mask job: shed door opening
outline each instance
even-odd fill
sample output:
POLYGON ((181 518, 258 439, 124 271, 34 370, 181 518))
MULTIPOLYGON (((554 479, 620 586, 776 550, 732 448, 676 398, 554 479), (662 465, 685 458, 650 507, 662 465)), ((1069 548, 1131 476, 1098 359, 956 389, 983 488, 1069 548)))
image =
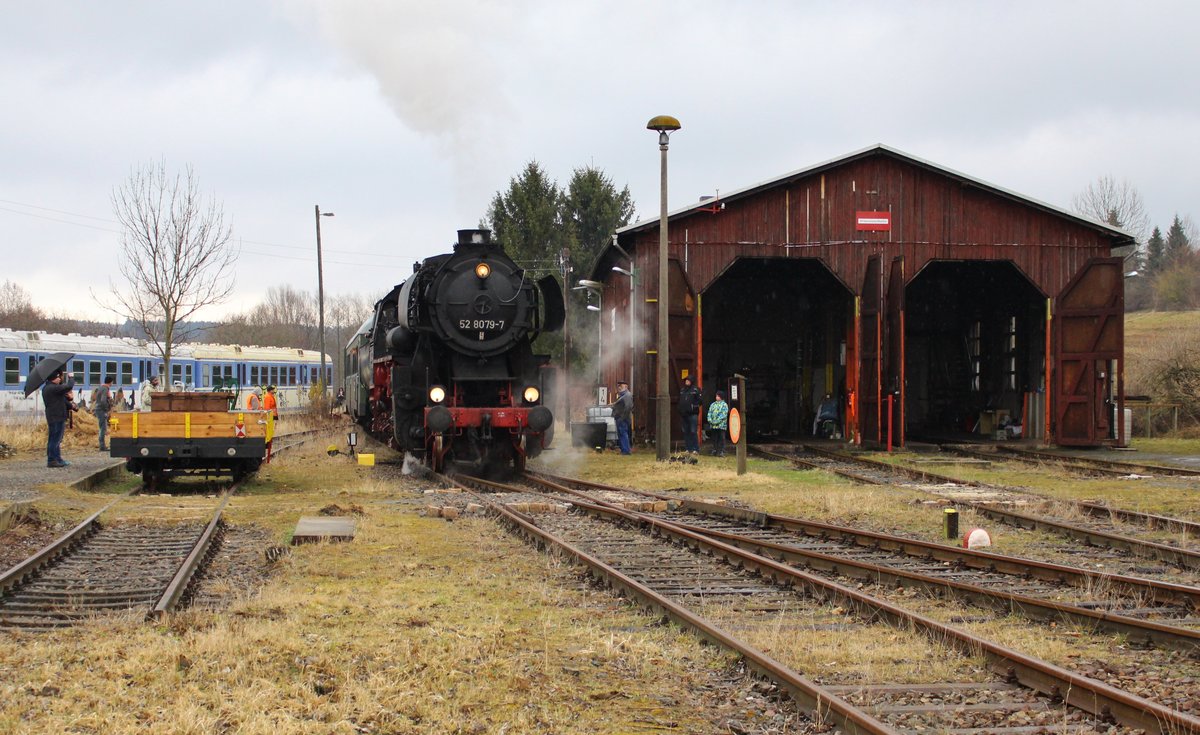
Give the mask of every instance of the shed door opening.
POLYGON ((819 407, 828 395, 828 406, 836 406, 836 419, 817 427, 845 437, 848 393, 846 387, 847 335, 853 336, 853 299, 848 289, 817 259, 738 259, 701 297, 703 372, 701 383, 705 402, 710 402, 716 389, 727 389, 734 373, 746 376, 749 401, 747 424, 752 439, 775 437, 812 438, 819 407))
POLYGON ((907 436, 931 440, 995 438, 1003 431, 1007 437, 1039 435, 1045 386, 1045 297, 1008 261, 933 261, 920 271, 905 292, 905 414, 907 436))

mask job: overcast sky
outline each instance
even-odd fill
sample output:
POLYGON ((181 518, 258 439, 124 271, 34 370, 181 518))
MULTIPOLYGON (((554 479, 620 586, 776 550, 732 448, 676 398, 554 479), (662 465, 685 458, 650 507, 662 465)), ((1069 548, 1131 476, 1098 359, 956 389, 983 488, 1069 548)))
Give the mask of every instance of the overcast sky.
POLYGON ((203 187, 221 201, 241 244, 235 298, 206 314, 211 318, 254 305, 272 283, 316 291, 314 204, 337 215, 322 220, 326 295, 359 291, 375 298, 406 276, 414 260, 445 251, 459 229, 477 225, 493 195, 533 159, 564 186, 574 168, 591 164, 632 191, 640 219, 658 214, 657 135, 644 129, 649 117, 670 113, 683 123, 670 149, 670 209, 719 190, 730 191, 879 143, 1066 209, 1075 194, 1104 174, 1129 180, 1141 193, 1153 222, 1166 229, 1174 214, 1200 216, 1200 2, 969 2, 719 2, 524 0, 411 2, 399 0, 7 3, 0 40, 0 277, 22 285, 42 309, 68 316, 105 317, 88 292, 105 292, 120 242, 110 195, 135 167, 163 160, 171 171, 191 166, 203 187))

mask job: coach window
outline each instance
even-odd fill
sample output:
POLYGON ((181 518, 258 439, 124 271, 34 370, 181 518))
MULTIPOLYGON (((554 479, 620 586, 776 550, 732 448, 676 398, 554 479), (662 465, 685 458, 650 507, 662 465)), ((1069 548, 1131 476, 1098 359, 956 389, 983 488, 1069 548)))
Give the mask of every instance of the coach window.
POLYGON ((288 385, 297 385, 296 372, 296 367, 288 367, 288 385))
POLYGON ((93 360, 88 362, 88 371, 90 378, 89 382, 98 384, 101 381, 97 379, 101 371, 101 362, 97 360, 93 360))
POLYGON ((211 367, 205 363, 202 367, 202 387, 206 388, 211 387, 211 367))
POLYGON ((171 365, 171 375, 172 387, 177 383, 182 383, 182 365, 176 363, 171 365))
POLYGON ((132 362, 121 362, 120 384, 133 384, 133 371, 132 362))
POLYGON ((17 357, 5 357, 5 383, 8 385, 14 385, 20 382, 20 359, 17 357))
POLYGON ((72 360, 72 368, 73 378, 76 383, 83 384, 88 384, 87 377, 84 370, 84 360, 72 360))
POLYGON ((190 387, 194 386, 194 380, 193 367, 190 363, 185 366, 185 382, 186 386, 190 387))
MULTIPOLYGON (((107 361, 105 364, 105 375, 111 375, 115 376, 117 373, 117 361, 107 361)), ((102 382, 104 376, 98 376, 95 382, 98 384, 102 382)))

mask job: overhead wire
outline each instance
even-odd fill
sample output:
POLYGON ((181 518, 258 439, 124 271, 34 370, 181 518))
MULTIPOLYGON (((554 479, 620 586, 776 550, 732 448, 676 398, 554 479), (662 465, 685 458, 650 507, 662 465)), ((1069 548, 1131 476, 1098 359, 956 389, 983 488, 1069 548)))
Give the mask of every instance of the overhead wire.
MULTIPOLYGON (((121 230, 83 223, 0 206, 1 211, 39 219, 117 234, 122 234, 121 230)), ((88 219, 115 224, 120 224, 115 220, 29 204, 0 198, 0 204, 6 204, 60 214, 77 218, 88 219)), ((375 253, 364 251, 346 250, 335 248, 323 248, 324 253, 334 253, 344 255, 362 255, 374 258, 386 258, 407 261, 412 260, 411 256, 386 253, 375 253)), ((238 238, 238 242, 267 247, 289 249, 301 251, 310 251, 309 246, 301 246, 238 238)), ((255 255, 293 260, 303 260, 311 262, 316 260, 315 254, 310 256, 289 256, 255 251, 242 248, 242 252, 255 255)), ((323 258, 324 262, 341 265, 358 266, 377 265, 377 262, 347 261, 334 258, 323 258)))

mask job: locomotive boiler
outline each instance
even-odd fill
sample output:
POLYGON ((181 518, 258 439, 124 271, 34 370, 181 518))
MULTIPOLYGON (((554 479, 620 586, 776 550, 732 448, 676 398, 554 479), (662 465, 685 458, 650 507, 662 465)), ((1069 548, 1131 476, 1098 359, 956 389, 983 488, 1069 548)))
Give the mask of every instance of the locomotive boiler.
POLYGON ((560 330, 565 316, 560 284, 550 275, 534 283, 491 237, 489 230, 460 230, 453 252, 432 257, 414 265, 414 273, 375 304, 374 311, 346 346, 346 405, 351 416, 372 435, 396 449, 410 453, 439 472, 452 463, 484 470, 502 465, 522 470, 527 460, 548 446, 553 434, 553 416, 547 391, 553 384, 548 355, 533 354, 532 342, 540 333, 560 330))

